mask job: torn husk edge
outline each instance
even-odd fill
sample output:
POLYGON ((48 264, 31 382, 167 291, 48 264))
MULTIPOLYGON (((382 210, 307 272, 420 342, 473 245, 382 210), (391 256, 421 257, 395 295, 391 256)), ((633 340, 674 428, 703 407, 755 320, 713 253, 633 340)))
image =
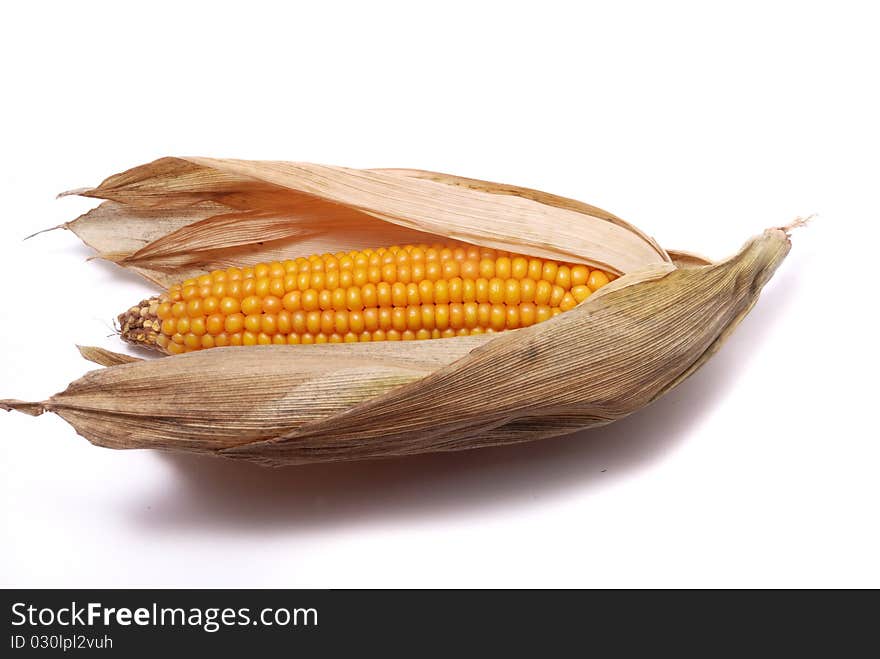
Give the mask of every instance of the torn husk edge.
POLYGON ((755 303, 760 292, 790 249, 787 228, 769 230, 748 242, 737 255, 717 264, 676 268, 664 262, 621 277, 572 310, 540 324, 500 334, 419 342, 280 347, 220 348, 167 358, 120 364, 91 372, 41 404, 0 400, 0 407, 36 414, 47 411, 61 415, 92 443, 115 448, 155 448, 209 453, 271 465, 378 458, 530 441, 609 423, 643 407, 687 378, 715 352, 755 303))

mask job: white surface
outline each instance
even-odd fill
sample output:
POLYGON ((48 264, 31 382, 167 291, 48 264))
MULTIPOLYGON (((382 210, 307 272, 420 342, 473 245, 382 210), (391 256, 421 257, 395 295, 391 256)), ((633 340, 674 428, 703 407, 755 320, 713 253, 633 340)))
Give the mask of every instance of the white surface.
POLYGON ((1 8, 3 73, 0 254, 5 284, 0 316, 0 397, 42 399, 92 367, 74 351, 75 342, 121 349, 109 326, 114 315, 152 289, 109 264, 84 261, 90 252, 63 230, 20 241, 29 233, 73 218, 92 204, 82 199, 52 199, 61 190, 94 184, 110 173, 169 154, 295 159, 348 165, 418 167, 526 185, 582 199, 618 213, 655 235, 664 245, 722 257, 761 229, 816 212, 820 218, 795 234, 793 251, 737 333, 709 365, 656 405, 606 429, 535 445, 379 463, 266 471, 245 464, 94 448, 57 417, 2 414, 0 583, 7 585, 368 586, 879 586, 876 313, 851 309, 859 295, 875 300, 880 137, 876 71, 880 55, 870 3, 736 3, 723 10, 704 3, 600 3, 589 11, 568 3, 486 5, 470 3, 333 6, 240 5, 94 5, 7 3, 1 8))

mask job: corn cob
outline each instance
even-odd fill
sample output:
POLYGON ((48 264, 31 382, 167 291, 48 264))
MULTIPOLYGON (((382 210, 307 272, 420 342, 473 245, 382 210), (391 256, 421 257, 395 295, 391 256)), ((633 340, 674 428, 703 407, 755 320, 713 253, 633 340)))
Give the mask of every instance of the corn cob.
POLYGON ((320 255, 216 271, 172 285, 167 292, 142 302, 118 316, 123 340, 176 354, 218 346, 331 343, 442 338, 487 333, 527 327, 571 309, 615 277, 601 270, 460 243, 408 245, 320 255))

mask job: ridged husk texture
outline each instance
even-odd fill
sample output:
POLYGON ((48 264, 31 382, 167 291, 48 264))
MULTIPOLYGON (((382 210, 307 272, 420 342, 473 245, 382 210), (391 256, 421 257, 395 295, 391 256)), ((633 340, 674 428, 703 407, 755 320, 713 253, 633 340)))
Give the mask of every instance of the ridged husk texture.
POLYGON ((0 401, 0 406, 36 415, 48 410, 62 416, 93 444, 115 448, 154 448, 216 454, 271 465, 377 458, 514 443, 560 435, 611 422, 644 407, 701 367, 748 312, 789 249, 788 228, 771 229, 748 241, 738 254, 717 264, 685 252, 666 252, 642 231, 597 207, 533 190, 416 170, 358 170, 298 163, 167 157, 111 177, 96 188, 74 192, 106 200, 98 208, 65 225, 104 257, 163 286, 216 268, 316 253, 450 238, 539 257, 589 264, 622 275, 574 309, 535 326, 497 334, 411 342, 218 348, 145 361, 97 348, 79 348, 85 357, 107 367, 89 373, 44 402, 0 401))

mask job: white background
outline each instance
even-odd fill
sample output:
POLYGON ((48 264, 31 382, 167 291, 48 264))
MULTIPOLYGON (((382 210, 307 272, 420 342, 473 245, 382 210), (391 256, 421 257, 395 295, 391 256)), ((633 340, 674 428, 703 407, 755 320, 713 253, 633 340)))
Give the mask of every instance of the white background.
POLYGON ((543 189, 603 206, 651 232, 663 245, 723 258, 756 232, 817 212, 817 220, 794 235, 792 252, 752 313, 716 358, 680 388, 651 407, 606 429, 519 447, 375 463, 265 470, 243 463, 93 448, 58 417, 2 413, 0 584, 13 585, 149 586, 880 586, 880 450, 877 439, 876 257, 880 150, 877 21, 866 2, 609 3, 544 2, 536 3, 232 3, 4 3, 0 10, 2 73, 0 262, 4 281, 0 320, 0 396, 41 400, 93 367, 76 354, 75 342, 123 349, 111 332, 111 318, 152 291, 147 284, 109 264, 93 261, 71 233, 59 230, 22 243, 27 234, 74 218, 92 203, 53 195, 167 154, 303 160, 359 167, 392 166, 432 169, 543 189))

